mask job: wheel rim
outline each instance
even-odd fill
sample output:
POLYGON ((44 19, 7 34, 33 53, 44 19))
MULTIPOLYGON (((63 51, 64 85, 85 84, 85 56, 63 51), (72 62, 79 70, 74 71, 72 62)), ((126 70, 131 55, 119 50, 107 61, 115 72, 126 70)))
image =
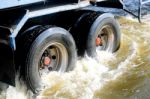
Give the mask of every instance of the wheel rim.
POLYGON ((50 72, 52 71, 65 72, 67 68, 68 64, 68 54, 67 50, 64 45, 61 45, 63 44, 56 42, 51 43, 50 45, 46 46, 42 52, 43 52, 40 58, 39 65, 39 72, 40 76, 42 76, 46 75, 50 72))
POLYGON ((104 25, 106 26, 103 26, 99 32, 96 37, 96 51, 102 51, 100 50, 110 51, 108 52, 112 51, 113 47, 114 37, 114 32, 113 27, 109 25, 104 25))

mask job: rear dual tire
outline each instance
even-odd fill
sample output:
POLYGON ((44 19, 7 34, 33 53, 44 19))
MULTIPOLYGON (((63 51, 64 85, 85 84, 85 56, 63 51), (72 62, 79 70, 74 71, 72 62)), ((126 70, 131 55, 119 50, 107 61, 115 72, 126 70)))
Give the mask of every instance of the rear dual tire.
POLYGON ((75 39, 78 50, 78 54, 81 56, 84 56, 85 52, 86 52, 88 56, 93 57, 97 56, 97 51, 103 51, 114 52, 118 50, 120 46, 120 27, 117 21, 113 15, 109 13, 101 13, 94 11, 88 11, 81 15, 81 16, 77 21, 73 28, 72 27, 71 34, 72 32, 75 39), (99 44, 96 44, 98 40, 99 44), (102 41, 100 44, 100 40, 102 41))
POLYGON ((97 55, 97 51, 104 51, 113 52, 117 51, 117 50, 120 46, 120 27, 118 23, 115 19, 111 14, 105 14, 101 15, 97 18, 96 19, 93 23, 90 29, 87 40, 86 46, 87 46, 86 50, 88 55, 92 57, 95 57, 97 55), (102 41, 99 41, 99 45, 95 44, 98 42, 97 39, 102 41))
POLYGON ((32 44, 31 45, 29 48, 29 49, 26 54, 27 55, 25 58, 26 62, 23 64, 25 67, 25 71, 24 76, 28 86, 34 93, 37 93, 45 86, 42 81, 45 74, 47 75, 49 72, 53 71, 64 72, 72 70, 75 66, 76 60, 76 49, 74 41, 69 32, 64 29, 57 27, 52 27, 47 29, 46 29, 39 34, 35 39, 33 42, 27 42, 32 44), (48 59, 49 60, 44 60, 44 59, 48 59))
MULTIPOLYGON (((21 50, 21 54, 23 53, 24 58, 22 63, 22 67, 24 71, 24 76, 28 86, 34 93, 38 93, 44 86, 43 82, 42 81, 42 75, 46 74, 52 71, 54 71, 63 72, 72 70, 75 66, 76 61, 77 57, 76 48, 74 40, 70 34, 69 32, 64 29, 57 27, 51 27, 42 29, 44 28, 38 29, 42 26, 38 27, 37 27, 32 30, 28 31, 26 38, 20 45, 24 44, 21 50), (48 67, 53 63, 52 66, 48 67), (45 70, 43 69, 48 68, 45 70)), ((89 27, 88 35, 86 30, 82 32, 79 30, 83 28, 81 27, 86 27, 85 24, 79 24, 75 29, 76 31, 74 35, 77 42, 78 48, 81 48, 79 47, 86 49, 88 55, 92 57, 94 57, 98 54, 96 50, 101 50, 112 52, 116 51, 119 48, 120 44, 120 30, 119 25, 111 14, 101 14, 103 15, 99 15, 94 21, 93 17, 88 17, 88 19, 92 18, 92 21, 86 20, 82 20, 82 18, 79 23, 81 22, 81 20, 86 23, 85 21, 89 22, 92 22, 87 25, 92 25, 87 27, 89 27), (103 31, 107 38, 102 42, 106 42, 105 45, 101 46, 97 46, 96 43, 96 38, 102 35, 103 31), (83 34, 77 34, 79 31, 83 34), (103 48, 99 49, 99 47, 103 48)), ((83 17, 83 19, 87 18, 83 17)), ((93 14, 96 15, 97 17, 97 14, 93 14)), ((78 50, 81 51, 80 49, 78 50)))

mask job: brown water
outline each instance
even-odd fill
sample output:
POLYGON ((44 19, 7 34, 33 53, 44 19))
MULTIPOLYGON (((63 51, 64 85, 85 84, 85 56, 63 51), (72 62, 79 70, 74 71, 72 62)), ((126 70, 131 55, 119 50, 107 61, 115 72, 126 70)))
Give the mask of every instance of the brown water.
MULTIPOLYGON (((150 99, 150 45, 150 24, 140 24, 132 20, 127 19, 123 18, 118 18, 121 26, 122 34, 121 46, 119 50, 114 54, 106 52, 99 52, 98 62, 86 56, 82 59, 77 61, 77 65, 74 71, 67 73, 63 74, 59 74, 55 72, 50 73, 44 80, 49 86, 39 94, 36 98, 39 99, 150 99)), ((32 94, 26 90, 26 88, 23 83, 19 83, 17 79, 17 88, 10 87, 5 91, 1 92, 0 99, 25 99, 34 98, 32 94)))

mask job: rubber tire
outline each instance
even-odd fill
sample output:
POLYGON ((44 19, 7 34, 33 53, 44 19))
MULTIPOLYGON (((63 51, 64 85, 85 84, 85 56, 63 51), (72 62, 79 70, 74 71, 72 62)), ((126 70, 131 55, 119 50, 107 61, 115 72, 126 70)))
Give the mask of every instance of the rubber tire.
POLYGON ((85 11, 78 19, 72 28, 71 27, 70 34, 71 32, 75 40, 77 48, 78 56, 80 57, 84 57, 86 49, 86 45, 88 34, 89 31, 91 26, 95 20, 101 13, 94 11, 85 11))
POLYGON ((69 61, 66 71, 74 70, 73 69, 74 67, 76 62, 77 56, 75 44, 73 39, 69 32, 64 29, 57 27, 53 27, 51 28, 50 28, 44 31, 35 39, 31 45, 28 53, 27 54, 25 68, 25 72, 27 84, 29 87, 34 93, 38 93, 40 91, 42 83, 41 80, 38 70, 38 63, 40 55, 40 53, 42 49, 47 43, 51 43, 53 41, 59 42, 59 43, 63 44, 66 48, 68 52, 69 57, 68 63, 69 61))
POLYGON ((93 22, 93 23, 90 29, 87 40, 86 49, 88 56, 93 57, 95 57, 97 55, 96 50, 96 48, 95 39, 97 35, 101 29, 104 25, 108 25, 112 26, 112 27, 115 32, 112 33, 114 33, 113 36, 114 34, 114 39, 113 43, 112 50, 108 52, 113 52, 117 51, 118 48, 119 50, 120 44, 120 27, 118 23, 115 19, 113 15, 108 13, 106 13, 101 15, 93 22))

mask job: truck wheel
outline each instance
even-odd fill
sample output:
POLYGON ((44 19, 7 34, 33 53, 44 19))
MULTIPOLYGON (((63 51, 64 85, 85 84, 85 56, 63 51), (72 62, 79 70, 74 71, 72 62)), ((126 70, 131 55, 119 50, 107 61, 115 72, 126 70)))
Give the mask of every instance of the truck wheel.
POLYGON ((53 71, 63 72, 73 70, 74 67, 76 62, 76 49, 74 41, 71 35, 65 30, 61 28, 57 27, 52 27, 48 29, 47 29, 44 31, 38 36, 36 38, 31 45, 31 46, 27 54, 25 67, 25 76, 27 83, 27 84, 31 90, 35 93, 36 93, 41 90, 44 86, 43 81, 42 83, 42 78, 50 72, 53 71))
POLYGON ((89 34, 87 40, 87 45, 86 43, 87 49, 87 54, 92 57, 95 57, 97 55, 97 51, 102 51, 102 50, 110 52, 114 52, 119 48, 120 44, 120 28, 118 23, 111 14, 105 13, 107 14, 100 15, 93 23, 90 29, 89 34))

